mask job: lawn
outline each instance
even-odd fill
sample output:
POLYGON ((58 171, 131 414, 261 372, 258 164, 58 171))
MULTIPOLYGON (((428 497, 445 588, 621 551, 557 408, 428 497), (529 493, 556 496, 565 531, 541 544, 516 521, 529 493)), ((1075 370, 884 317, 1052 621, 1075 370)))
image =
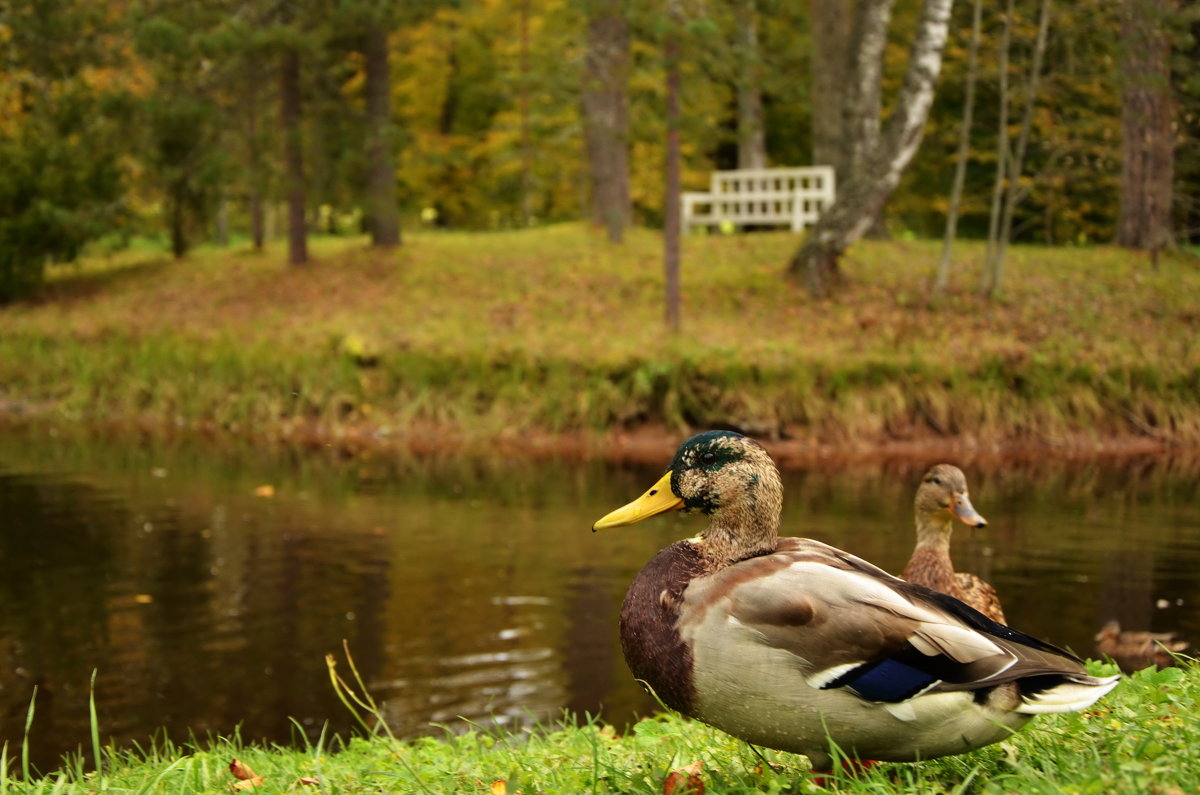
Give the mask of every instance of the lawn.
MULTIPOLYGON (((382 735, 328 741, 299 748, 249 746, 234 738, 182 746, 162 743, 137 752, 116 752, 99 746, 68 761, 60 771, 23 780, 14 771, 0 780, 0 793, 169 793, 181 795, 227 793, 240 783, 229 770, 234 759, 262 778, 244 790, 257 793, 526 793, 663 793, 671 771, 691 768, 709 795, 728 793, 1156 793, 1164 795, 1196 791, 1200 784, 1200 668, 1193 664, 1162 671, 1148 669, 1125 679, 1112 693, 1087 712, 1040 717, 1007 741, 964 755, 911 764, 883 764, 857 775, 841 772, 817 785, 803 757, 770 751, 758 752, 728 735, 673 714, 642 720, 623 737, 598 720, 538 728, 518 735, 466 725, 446 726, 443 736, 399 742, 382 735)), ((1092 662, 1093 674, 1115 670, 1092 662)), ((10 767, 20 768, 12 748, 8 749, 10 767)))
POLYGON ((0 406, 55 417, 234 431, 267 437, 404 439, 415 434, 481 439, 538 434, 599 434, 650 426, 676 431, 730 425, 765 438, 840 445, 934 438, 985 444, 1079 445, 1121 437, 1171 445, 1200 443, 1200 266, 1186 253, 1164 256, 1155 268, 1140 254, 1112 247, 1011 249, 1003 298, 984 301, 974 290, 984 249, 974 241, 958 245, 950 291, 937 297, 927 289, 941 244, 934 241, 864 241, 843 262, 850 283, 832 300, 816 301, 781 273, 797 238, 785 233, 688 237, 683 252, 683 332, 674 338, 664 330, 660 237, 642 229, 616 248, 579 224, 491 233, 416 233, 394 252, 372 251, 360 238, 317 239, 311 266, 288 270, 281 249, 202 249, 179 263, 146 247, 58 267, 40 298, 0 309, 0 406))

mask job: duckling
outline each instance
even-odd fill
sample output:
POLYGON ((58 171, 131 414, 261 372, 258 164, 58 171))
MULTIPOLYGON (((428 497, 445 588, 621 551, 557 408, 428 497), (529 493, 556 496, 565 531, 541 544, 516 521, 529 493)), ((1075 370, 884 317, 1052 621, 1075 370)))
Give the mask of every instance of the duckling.
POLYGON ((913 761, 966 752, 1006 738, 1037 714, 1085 709, 1117 685, 1118 677, 1090 677, 1077 656, 997 623, 954 598, 892 576, 868 562, 819 541, 780 536, 782 485, 776 465, 760 444, 734 432, 710 430, 682 443, 666 473, 643 496, 597 520, 592 530, 629 525, 672 510, 705 514, 710 520, 698 536, 677 542, 660 551, 633 579, 620 612, 620 638, 630 671, 669 707, 754 744, 807 755, 816 769, 830 769, 832 742, 852 758, 881 761, 913 761))
POLYGON ((1153 665, 1161 669, 1176 664, 1174 654, 1185 652, 1189 643, 1176 637, 1175 632, 1123 631, 1118 620, 1109 620, 1095 637, 1097 655, 1110 657, 1123 671, 1130 673, 1153 665))
POLYGON ((950 538, 955 517, 970 527, 987 527, 987 521, 975 509, 970 501, 964 474, 958 467, 948 464, 937 464, 925 474, 914 501, 917 541, 912 555, 901 576, 905 580, 948 594, 971 606, 996 622, 1006 623, 998 595, 993 586, 972 573, 955 573, 950 556, 950 538))

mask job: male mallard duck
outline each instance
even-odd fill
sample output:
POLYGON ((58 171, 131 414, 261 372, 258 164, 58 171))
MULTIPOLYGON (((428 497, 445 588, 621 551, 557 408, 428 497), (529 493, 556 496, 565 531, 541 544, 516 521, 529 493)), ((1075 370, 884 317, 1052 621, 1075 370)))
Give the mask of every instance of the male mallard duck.
POLYGON ((991 585, 973 574, 954 572, 950 555, 950 541, 954 516, 971 527, 985 527, 987 523, 971 504, 964 474, 958 467, 948 464, 938 464, 925 474, 914 500, 917 542, 912 555, 901 576, 905 580, 948 594, 978 610, 994 621, 1006 623, 997 592, 991 585))
POLYGON ((1189 647, 1187 641, 1179 639, 1174 632, 1158 632, 1122 630, 1119 621, 1109 620, 1095 637, 1097 654, 1111 658, 1123 671, 1131 672, 1152 666, 1162 668, 1174 665, 1175 659, 1172 653, 1181 653, 1189 647))
POLYGON ((671 544, 651 560, 632 581, 621 611, 620 636, 628 667, 668 706, 754 744, 808 755, 817 769, 829 769, 831 740, 852 758, 891 761, 913 761, 968 751, 1006 738, 1036 714, 1085 709, 1115 686, 1118 677, 1096 678, 1072 654, 994 622, 955 599, 892 576, 861 559, 815 540, 778 537, 783 489, 774 462, 759 444, 737 433, 710 430, 682 443, 667 473, 641 497, 595 522, 594 530, 631 524, 670 510, 698 511, 711 517, 700 536, 671 544))

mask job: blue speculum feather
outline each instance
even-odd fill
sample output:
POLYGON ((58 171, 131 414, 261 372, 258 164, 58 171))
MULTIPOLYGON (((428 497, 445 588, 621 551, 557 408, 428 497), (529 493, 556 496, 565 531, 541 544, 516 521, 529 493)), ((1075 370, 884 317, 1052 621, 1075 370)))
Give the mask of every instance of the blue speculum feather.
POLYGON ((824 689, 847 687, 866 700, 893 703, 903 701, 916 695, 937 681, 937 677, 926 671, 895 659, 888 658, 877 662, 867 663, 852 670, 826 685, 824 689))

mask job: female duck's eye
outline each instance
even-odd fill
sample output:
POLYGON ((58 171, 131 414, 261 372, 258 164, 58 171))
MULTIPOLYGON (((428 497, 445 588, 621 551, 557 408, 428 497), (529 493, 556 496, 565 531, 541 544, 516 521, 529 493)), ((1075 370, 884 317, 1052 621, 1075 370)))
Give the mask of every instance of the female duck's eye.
POLYGON ((711 465, 718 459, 715 453, 711 451, 705 451, 699 456, 699 460, 702 465, 711 465))
POLYGON ((939 477, 935 476, 930 478, 928 482, 929 482, 937 486, 941 486, 943 485, 942 481, 939 477))

